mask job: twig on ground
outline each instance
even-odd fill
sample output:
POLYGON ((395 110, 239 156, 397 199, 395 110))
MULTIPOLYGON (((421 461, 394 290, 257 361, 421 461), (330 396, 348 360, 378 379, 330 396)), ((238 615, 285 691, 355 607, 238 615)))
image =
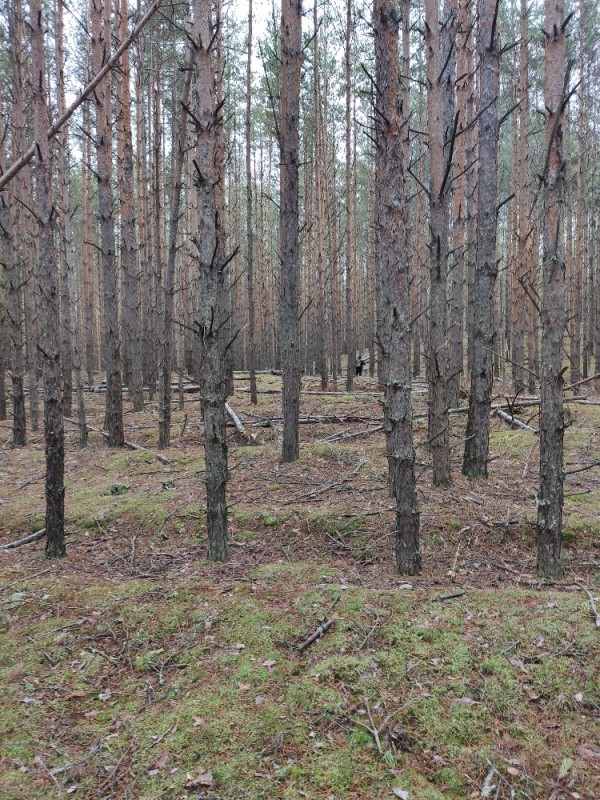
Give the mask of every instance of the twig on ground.
POLYGON ((315 642, 321 639, 332 626, 334 621, 332 620, 327 620, 317 627, 317 629, 307 638, 298 645, 297 646, 297 651, 302 652, 315 642))
POLYGON ((393 718, 407 708, 412 701, 411 697, 404 705, 387 715, 379 726, 376 726, 368 698, 365 695, 364 699, 370 726, 357 719, 351 719, 352 723, 364 728, 373 736, 379 754, 383 756, 383 750, 380 737, 387 727, 393 718))
POLYGON ((457 592, 451 593, 444 595, 438 595, 432 598, 431 598, 430 602, 435 602, 439 603, 466 595, 468 590, 463 590, 457 592))
POLYGON ((600 628, 600 615, 596 607, 595 600, 590 590, 583 584, 577 583, 580 589, 585 592, 588 598, 590 609, 591 616, 595 619, 595 627, 600 628))
MULTIPOLYGON (((155 453, 147 448, 137 444, 124 440, 124 445, 129 448, 135 450, 149 453, 162 463, 166 465, 170 464, 169 458, 161 454, 155 453)), ((88 431, 99 433, 99 434, 108 439, 109 437, 108 433, 97 427, 86 425, 88 431)), ((79 426, 79 422, 75 420, 65 416, 64 420, 73 424, 79 426)))

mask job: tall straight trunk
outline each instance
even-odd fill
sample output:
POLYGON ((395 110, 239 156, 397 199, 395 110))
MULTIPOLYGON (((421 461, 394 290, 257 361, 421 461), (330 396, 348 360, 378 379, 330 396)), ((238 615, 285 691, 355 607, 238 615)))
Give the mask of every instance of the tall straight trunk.
MULTIPOLYGON (((122 355, 123 375, 128 388, 134 411, 142 411, 144 407, 141 353, 139 301, 138 260, 134 195, 134 167, 131 118, 130 61, 128 49, 120 59, 117 88, 117 136, 118 190, 120 210, 120 224, 122 283, 122 313, 123 351, 122 355)), ((128 34, 128 4, 123 0, 115 0, 115 12, 117 20, 116 39, 118 45, 126 39, 128 34)))
POLYGON ((229 306, 226 296, 226 264, 220 261, 218 254, 224 251, 224 209, 218 199, 217 184, 224 181, 224 168, 218 143, 217 129, 222 123, 222 112, 216 100, 214 56, 210 49, 214 45, 211 0, 194 0, 195 78, 194 88, 196 133, 197 137, 194 178, 199 194, 199 227, 194 242, 196 247, 199 278, 199 308, 198 325, 201 351, 200 392, 204 415, 204 440, 206 467, 208 554, 210 560, 221 561, 227 559, 227 520, 226 487, 228 477, 225 402, 227 394, 227 375, 224 355, 227 344, 227 317, 229 306))
POLYGON ((64 523, 64 436, 61 390, 60 335, 59 329, 60 309, 58 270, 54 244, 51 160, 47 132, 49 121, 46 87, 44 33, 41 0, 30 0, 30 10, 34 137, 36 145, 37 159, 35 171, 36 181, 36 214, 39 226, 40 257, 38 271, 38 288, 40 296, 41 332, 41 349, 43 356, 44 405, 46 469, 45 491, 46 499, 45 527, 46 533, 46 556, 51 558, 64 556, 65 550, 64 523))
MULTIPOLYGON (((94 245, 93 203, 92 196, 93 192, 91 167, 92 159, 92 145, 90 137, 84 137, 82 144, 83 150, 82 178, 83 262, 82 266, 83 274, 84 336, 85 362, 88 386, 92 386, 94 369, 97 365, 97 347, 95 301, 96 290, 94 277, 95 271, 95 257, 96 253, 94 245)), ((83 110, 84 130, 91 130, 91 123, 90 104, 85 104, 83 110)))
POLYGON ((429 388, 429 440, 432 452, 434 486, 446 484, 451 480, 448 405, 447 297, 448 247, 450 199, 449 166, 446 162, 445 146, 448 93, 444 85, 448 63, 443 61, 442 55, 446 50, 450 27, 449 23, 443 26, 443 36, 440 35, 439 0, 425 0, 425 28, 428 100, 428 126, 430 165, 430 287, 429 332, 427 373, 429 388))
MULTIPOLYGON (((120 341, 118 323, 118 313, 113 212, 114 203, 112 183, 110 79, 105 79, 95 90, 97 176, 98 184, 98 206, 100 218, 100 243, 102 266, 104 301, 104 356, 106 376, 106 420, 109 446, 124 446, 122 403, 122 388, 120 362, 120 341)), ((94 72, 98 72, 109 57, 110 37, 110 26, 99 0, 91 0, 94 72)))
POLYGON ((584 274, 586 261, 584 243, 587 212, 586 203, 587 198, 585 169, 586 149, 585 137, 586 125, 585 116, 586 106, 584 57, 584 30, 586 15, 586 6, 584 0, 580 0, 579 39, 579 73, 577 151, 577 189, 575 259, 572 281, 572 301, 570 313, 571 327, 570 359, 571 363, 570 382, 574 383, 580 380, 581 374, 581 340, 582 318, 582 275, 584 274))
POLYGON ((177 116, 173 148, 173 154, 168 253, 165 272, 163 328, 161 340, 162 351, 160 359, 162 373, 159 377, 159 448, 165 448, 170 446, 171 408, 171 381, 173 369, 173 317, 176 261, 177 257, 177 244, 181 211, 182 180, 186 146, 188 119, 188 110, 191 94, 192 72, 191 59, 187 65, 181 101, 182 109, 177 116))
MULTIPOLYGON (((525 386, 525 373, 524 368, 528 325, 532 324, 532 319, 528 322, 527 316, 533 317, 535 310, 527 296, 526 288, 528 284, 532 246, 532 224, 530 218, 530 177, 531 173, 529 161, 529 71, 528 26, 528 0, 520 0, 519 88, 519 98, 518 177, 518 234, 516 268, 516 278, 513 301, 516 312, 514 320, 512 358, 515 363, 513 372, 516 391, 522 391, 525 386)), ((534 366, 530 361, 528 369, 533 370, 534 366)))
MULTIPOLYGON (((72 301, 70 287, 72 267, 72 235, 70 197, 70 170, 68 161, 69 143, 68 124, 65 124, 59 134, 58 161, 58 184, 60 188, 60 197, 57 205, 60 242, 60 315, 63 411, 66 416, 71 416, 73 384, 72 323, 72 301)), ((55 0, 56 40, 56 89, 58 114, 63 115, 65 108, 64 53, 63 41, 64 37, 63 4, 55 0)))
POLYGON ((352 391, 355 371, 356 346, 353 319, 354 306, 352 292, 354 276, 352 270, 354 251, 352 220, 352 132, 351 105, 351 58, 352 4, 351 0, 347 0, 346 11, 345 50, 345 189, 346 193, 345 202, 345 280, 346 300, 345 333, 347 360, 346 383, 346 391, 352 391))
POLYGON ((283 384, 282 397, 284 422, 283 431, 282 458, 284 462, 296 461, 299 455, 299 416, 301 373, 299 329, 299 182, 299 140, 300 78, 302 55, 302 0, 282 0, 281 36, 280 141, 280 246, 281 260, 279 334, 283 384))
MULTIPOLYGON (((26 442, 26 416, 23 383, 23 339, 21 273, 15 242, 12 208, 14 197, 10 183, 4 193, 0 195, 0 239, 6 289, 6 317, 1 334, 3 340, 1 344, 4 350, 4 341, 7 345, 6 352, 8 365, 10 369, 13 418, 12 431, 12 446, 24 446, 26 442)), ((0 144, 0 171, 4 172, 6 127, 2 132, 0 144)))
POLYGON ((248 308, 248 342, 247 351, 250 380, 250 387, 251 403, 257 406, 256 361, 255 355, 256 339, 254 269, 254 239, 252 153, 251 145, 252 129, 252 39, 253 7, 252 0, 248 2, 248 46, 246 80, 245 138, 246 178, 246 232, 247 254, 247 286, 248 308))
POLYGON ((545 59, 544 102, 546 113, 546 144, 543 176, 544 206, 542 328, 540 391, 540 484, 537 502, 537 526, 538 538, 537 571, 540 576, 557 576, 564 572, 561 558, 564 474, 563 463, 564 415, 563 400, 563 340, 567 314, 564 239, 564 213, 566 164, 564 153, 564 124, 569 78, 566 53, 565 21, 563 0, 546 0, 544 33, 545 59))
MULTIPOLYGON (((37 308, 36 296, 27 266, 32 264, 34 245, 31 213, 26 209, 31 197, 31 170, 27 165, 19 175, 12 189, 16 201, 12 216, 13 229, 22 233, 14 238, 14 250, 16 271, 13 275, 13 291, 9 291, 11 324, 18 324, 21 330, 13 329, 15 347, 13 355, 19 358, 16 348, 25 339, 26 364, 29 371, 29 398, 31 425, 33 431, 38 431, 37 308)), ((12 107, 11 118, 13 133, 12 151, 21 154, 27 149, 26 106, 25 84, 27 79, 27 49, 25 41, 23 9, 21 0, 15 0, 11 10, 9 34, 11 43, 10 54, 15 101, 12 107)), ((17 440, 25 443, 26 422, 23 418, 25 413, 24 404, 23 374, 26 370, 21 348, 21 364, 13 378, 13 409, 17 403, 18 419, 12 421, 18 425, 17 440)))
POLYGON ((377 102, 375 110, 378 170, 378 181, 376 187, 376 234, 379 240, 380 306, 378 310, 377 331, 385 377, 384 394, 384 422, 391 493, 395 501, 396 532, 395 543, 397 569, 403 574, 417 574, 421 568, 421 556, 419 550, 419 514, 417 509, 412 430, 410 347, 409 256, 405 246, 406 229, 409 219, 407 183, 409 150, 409 115, 408 90, 401 91, 397 77, 400 73, 398 51, 399 21, 409 13, 409 0, 404 0, 400 9, 397 0, 374 0, 373 23, 375 39, 377 102))
POLYGON ((324 143, 326 132, 326 123, 324 119, 321 91, 321 78, 319 64, 319 33, 318 0, 315 0, 313 7, 314 32, 313 37, 313 79, 314 101, 314 191, 316 238, 316 253, 315 298, 316 324, 310 339, 315 343, 315 366, 321 380, 321 389, 327 389, 328 379, 326 341, 325 306, 326 300, 325 283, 326 261, 325 249, 326 227, 325 183, 327 166, 324 143))
POLYGON ((477 262, 472 296, 474 328, 471 332, 474 337, 469 408, 463 464, 463 474, 476 478, 488 478, 488 465, 490 413, 493 381, 492 353, 496 350, 494 317, 495 287, 498 270, 496 251, 497 213, 498 109, 500 51, 497 28, 497 0, 481 0, 479 18, 480 97, 477 240, 477 262))

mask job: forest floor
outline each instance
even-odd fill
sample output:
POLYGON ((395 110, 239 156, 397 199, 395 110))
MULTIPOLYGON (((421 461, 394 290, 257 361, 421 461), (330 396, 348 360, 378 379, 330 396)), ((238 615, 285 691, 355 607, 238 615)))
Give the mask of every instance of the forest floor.
MULTIPOLYGON (((566 433, 566 454, 565 579, 549 582, 535 577, 535 502, 538 455, 537 435, 492 418, 490 480, 473 482, 459 474, 466 415, 452 416, 453 484, 433 489, 426 441, 425 386, 415 383, 415 425, 422 532, 423 574, 406 580, 395 572, 384 441, 377 385, 369 378, 358 378, 355 392, 321 394, 316 380, 304 378, 301 415, 315 421, 302 423, 300 461, 280 464, 280 378, 261 374, 259 407, 251 407, 246 378, 238 376, 231 404, 246 425, 246 439, 230 428, 230 561, 222 566, 206 563, 202 438, 197 395, 188 394, 182 411, 174 404, 172 445, 158 461, 156 407, 150 402, 143 414, 126 413, 126 437, 149 451, 110 450, 97 433, 81 451, 75 427, 67 424, 66 471, 67 558, 46 562, 43 541, 0 552, 0 799, 66 798, 158 798, 366 800, 393 797, 427 800, 450 798, 515 798, 535 800, 600 797, 600 639, 583 586, 597 596, 600 589, 600 469, 576 471, 596 460, 600 451, 600 398, 587 387, 568 406, 572 423, 566 433), (298 647, 326 621, 333 623, 319 639, 302 650, 298 647)), ((33 433, 26 449, 10 450, 10 423, 0 425, 0 545, 43 527, 44 450, 42 433, 33 433)), ((103 394, 87 393, 89 424, 102 427, 103 394)), ((526 406, 518 415, 535 426, 537 406, 526 406)))

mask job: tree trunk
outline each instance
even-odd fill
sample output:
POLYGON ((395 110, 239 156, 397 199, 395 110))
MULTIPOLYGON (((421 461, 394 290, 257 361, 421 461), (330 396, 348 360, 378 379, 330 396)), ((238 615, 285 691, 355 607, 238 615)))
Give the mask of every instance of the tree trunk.
POLYGON ((473 359, 471 367, 471 384, 463 466, 463 474, 475 478, 488 478, 488 465, 490 412, 493 381, 492 353, 496 350, 494 316, 495 286, 498 269, 496 251, 497 219, 498 106, 500 53, 496 22, 497 0, 482 0, 480 5, 479 26, 480 97, 478 183, 477 256, 475 279, 472 296, 473 308, 473 359))
MULTIPOLYGON (((136 231, 136 217, 134 199, 134 167, 131 119, 130 58, 127 49, 121 59, 118 73, 117 94, 117 128, 118 146, 117 151, 121 246, 122 290, 123 376, 128 389, 134 412, 142 411, 144 406, 142 370, 139 303, 138 254, 136 231)), ((128 6, 125 0, 116 0, 117 33, 116 42, 118 47, 128 37, 128 6)))
POLYGON ((182 109, 177 116, 173 148, 172 182, 169 227, 169 247, 165 274, 163 327, 161 344, 163 351, 160 358, 162 373, 159 377, 159 448, 165 448, 170 446, 171 407, 171 382, 173 362, 173 315, 176 261, 181 201, 183 165, 185 156, 187 133, 188 110, 191 94, 192 72, 191 59, 187 65, 181 101, 182 109))
POLYGON ((378 165, 378 180, 376 188, 376 231, 379 239, 380 305, 378 312, 378 335, 385 378, 384 401, 384 421, 391 492, 396 504, 396 562, 399 573, 412 575, 420 572, 421 560, 419 549, 419 514, 417 509, 412 428, 410 350, 409 256, 405 246, 406 229, 409 219, 407 180, 409 149, 409 100, 407 88, 401 92, 397 77, 400 73, 398 51, 399 24, 401 17, 409 13, 409 0, 403 0, 401 11, 396 0, 374 0, 374 23, 377 87, 375 115, 378 165))
MULTIPOLYGON (((72 264, 72 235, 70 197, 70 174, 68 158, 69 145, 68 126, 66 123, 60 131, 58 153, 58 184, 60 188, 58 207, 58 218, 60 242, 60 315, 63 412, 65 416, 71 416, 73 385, 72 324, 72 303, 70 287, 72 264)), ((64 34, 63 3, 55 0, 54 6, 56 25, 56 92, 58 113, 61 117, 65 110, 64 52, 63 43, 64 34)))
POLYGON ((228 477, 225 404, 227 388, 225 354, 227 331, 226 264, 220 262, 219 253, 223 253, 224 221, 224 209, 220 203, 216 189, 218 182, 224 180, 224 169, 217 138, 217 129, 222 123, 222 111, 216 101, 215 74, 211 47, 213 43, 211 0, 194 0, 195 76, 195 116, 197 140, 194 178, 199 195, 199 229, 194 241, 196 247, 199 276, 199 314, 198 323, 201 353, 200 392, 204 416, 204 440, 206 469, 208 560, 222 561, 227 559, 227 520, 226 487, 228 477))
POLYGON ((446 160, 445 148, 446 138, 444 124, 448 116, 446 107, 449 97, 444 85, 447 78, 448 61, 442 61, 442 55, 447 49, 451 27, 449 18, 442 28, 444 36, 440 36, 439 7, 438 0, 426 0, 425 7, 426 20, 425 24, 428 100, 428 128, 430 163, 430 294, 428 355, 427 372, 429 387, 429 440, 432 452, 434 486, 446 484, 451 481, 448 406, 447 297, 448 247, 450 198, 449 165, 446 160))
POLYGON ((250 377, 251 403, 256 406, 258 402, 256 379, 256 368, 255 347, 256 341, 254 267, 253 192, 252 157, 251 143, 252 131, 252 36, 253 10, 252 0, 249 0, 248 11, 248 45, 246 83, 245 138, 246 176, 246 232, 247 254, 247 286, 248 308, 248 341, 247 352, 250 377))
POLYGON ((300 77, 302 57, 302 0, 282 0, 281 44, 280 163, 280 249, 281 257, 279 343, 281 356, 283 387, 282 399, 284 416, 282 458, 284 462, 296 461, 299 455, 299 436, 298 423, 300 399, 301 370, 299 328, 299 202, 298 194, 299 158, 300 77))
MULTIPOLYGON (((2 253, 6 286, 6 321, 1 332, 3 352, 5 342, 7 343, 8 365, 11 372, 11 387, 13 412, 12 441, 13 446, 24 446, 26 442, 26 417, 23 384, 23 346, 21 273, 15 245, 12 208, 13 195, 10 184, 6 191, 0 195, 0 239, 2 243, 2 253)), ((5 139, 6 129, 3 129, 0 145, 0 172, 5 170, 5 139)))
POLYGON ((43 356, 44 406, 46 469, 45 491, 46 495, 45 529, 46 533, 46 556, 51 558, 64 556, 65 550, 64 525, 64 435, 61 391, 60 336, 59 331, 60 309, 58 274, 54 245, 52 183, 50 151, 47 134, 49 119, 46 90, 44 38, 44 21, 42 15, 41 0, 30 0, 31 51, 32 69, 34 137, 36 143, 37 159, 35 172, 36 178, 36 214, 39 226, 40 257, 38 275, 38 285, 40 296, 41 334, 41 351, 43 356))
MULTIPOLYGON (((109 446, 123 446, 124 442, 122 407, 122 387, 120 363, 120 341, 118 323, 118 311, 113 214, 114 203, 112 181, 110 79, 100 83, 95 92, 97 176, 98 184, 98 206, 100 218, 100 237, 104 298, 104 356, 107 388, 106 395, 106 420, 109 446)), ((98 72, 109 57, 110 39, 110 26, 99 0, 91 0, 94 72, 98 72)))
POLYGON ((543 174, 544 198, 542 329, 540 408, 540 485, 537 502, 538 508, 537 522, 538 544, 537 571, 540 576, 556 576, 564 573, 561 557, 564 476, 563 465, 564 414, 563 403, 563 339, 566 322, 566 287, 564 241, 564 205, 565 195, 564 124, 565 110, 568 100, 569 74, 567 66, 564 8, 563 0, 545 0, 546 15, 544 32, 545 58, 544 102, 546 111, 546 161, 543 174))

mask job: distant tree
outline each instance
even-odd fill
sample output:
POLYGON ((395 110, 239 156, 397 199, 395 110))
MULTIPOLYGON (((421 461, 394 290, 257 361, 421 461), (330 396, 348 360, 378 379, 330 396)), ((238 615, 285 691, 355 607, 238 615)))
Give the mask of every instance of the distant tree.
POLYGON ((473 337, 469 407, 463 465, 463 474, 476 478, 487 478, 488 470, 490 415, 493 381, 492 355, 495 350, 495 331, 494 318, 495 288, 498 266, 496 247, 497 230, 498 136, 499 128, 498 113, 500 49, 497 24, 498 0, 481 0, 479 10, 479 78, 480 100, 479 135, 476 268, 474 284, 469 301, 472 305, 472 329, 468 334, 473 337))
MULTIPOLYGON (((120 335, 118 321, 118 308, 114 219, 114 196, 112 184, 112 167, 111 102, 110 77, 101 82, 95 91, 96 156, 97 162, 96 170, 98 185, 98 207, 100 219, 100 246, 102 266, 104 301, 104 358, 106 374, 106 422, 109 446, 123 446, 124 440, 122 401, 122 387, 120 357, 120 335)), ((91 6, 94 72, 98 73, 110 55, 111 32, 110 17, 110 6, 102 6, 102 0, 91 0, 91 6)))

